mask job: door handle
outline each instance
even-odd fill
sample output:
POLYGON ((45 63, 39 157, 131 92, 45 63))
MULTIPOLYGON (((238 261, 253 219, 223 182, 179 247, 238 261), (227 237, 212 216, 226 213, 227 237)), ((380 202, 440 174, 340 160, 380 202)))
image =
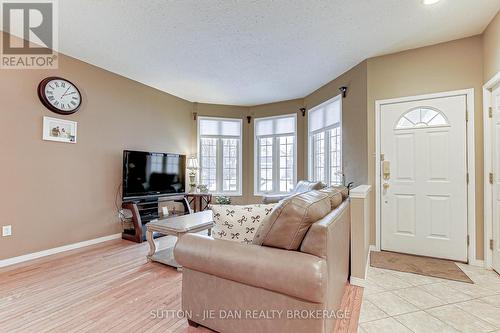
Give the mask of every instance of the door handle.
POLYGON ((390 184, 388 183, 384 183, 383 186, 384 189, 388 189, 390 186, 390 184))

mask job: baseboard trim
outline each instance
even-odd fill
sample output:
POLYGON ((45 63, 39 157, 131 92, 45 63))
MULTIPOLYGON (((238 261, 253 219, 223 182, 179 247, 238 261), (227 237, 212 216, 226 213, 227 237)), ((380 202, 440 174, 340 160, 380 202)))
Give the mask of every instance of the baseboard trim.
POLYGON ((353 277, 351 275, 350 280, 350 284, 353 285, 364 288, 366 285, 366 280, 364 279, 353 277))
POLYGON ((0 260, 0 268, 36 259, 48 256, 55 254, 72 250, 108 241, 121 238, 122 234, 119 233, 111 235, 98 238, 80 242, 66 245, 59 247, 28 254, 10 258, 2 260, 0 260))
POLYGON ((370 245, 369 248, 367 255, 365 271, 365 275, 364 273, 365 278, 364 279, 357 277, 350 276, 350 284, 355 285, 361 287, 365 287, 366 277, 367 279, 368 274, 368 270, 370 266, 370 252, 373 251, 373 245, 370 245))
POLYGON ((483 268, 485 267, 485 263, 484 260, 480 260, 474 259, 476 260, 471 260, 468 264, 471 266, 483 267, 483 268))
POLYGON ((381 251, 377 249, 376 245, 370 245, 370 251, 381 251))
POLYGON ((368 270, 370 266, 370 260, 371 256, 370 254, 372 250, 373 252, 372 247, 372 245, 370 245, 368 251, 366 262, 365 273, 365 280, 368 276, 368 270))

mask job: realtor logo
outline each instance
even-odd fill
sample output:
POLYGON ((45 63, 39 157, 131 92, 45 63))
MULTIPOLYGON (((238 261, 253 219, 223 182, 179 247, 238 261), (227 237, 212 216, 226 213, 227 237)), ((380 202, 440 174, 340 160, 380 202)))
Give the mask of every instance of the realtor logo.
POLYGON ((56 3, 52 0, 10 1, 6 0, 2 2, 2 30, 4 31, 2 44, 0 69, 52 69, 57 68, 57 56, 54 49, 57 49, 57 28, 56 3))

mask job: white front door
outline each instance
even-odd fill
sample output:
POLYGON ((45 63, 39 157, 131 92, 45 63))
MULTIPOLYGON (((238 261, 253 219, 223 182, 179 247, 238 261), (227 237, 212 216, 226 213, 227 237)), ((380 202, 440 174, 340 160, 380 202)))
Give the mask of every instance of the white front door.
POLYGON ((500 86, 497 86, 492 93, 492 113, 493 118, 492 129, 493 138, 492 139, 492 150, 493 154, 492 159, 493 163, 493 194, 492 192, 493 200, 493 255, 492 259, 493 269, 500 273, 500 86))
POLYGON ((384 250, 463 261, 467 261, 467 194, 466 133, 466 95, 454 96, 381 105, 381 152, 384 156, 381 167, 381 248, 384 250))

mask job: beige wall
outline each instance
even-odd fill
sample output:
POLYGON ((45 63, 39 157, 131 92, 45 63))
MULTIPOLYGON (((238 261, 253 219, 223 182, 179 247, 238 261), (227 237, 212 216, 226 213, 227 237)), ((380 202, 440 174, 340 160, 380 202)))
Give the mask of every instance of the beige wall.
MULTIPOLYGON (((473 88, 475 92, 475 112, 476 188, 476 251, 478 260, 483 258, 483 158, 482 103, 483 61, 482 36, 476 36, 450 42, 374 58, 368 60, 368 155, 369 183, 374 186, 375 182, 375 101, 377 100, 455 90, 473 88)), ((374 202, 371 203, 372 213, 371 243, 375 244, 375 223, 374 202)))
POLYGON ((483 75, 483 79, 485 83, 490 79, 497 73, 500 72, 500 12, 498 12, 496 16, 488 26, 485 31, 483 35, 484 68, 483 75))
POLYGON ((0 259, 12 257, 121 232, 121 227, 116 212, 115 202, 122 175, 122 149, 129 149, 189 153, 192 103, 60 54, 58 70, 2 70, 0 75, 1 101, 0 140, 1 144, 0 163, 0 182, 2 186, 0 197, 2 216, 0 225, 12 224, 13 236, 0 238, 0 259), (37 96, 37 84, 47 76, 61 76, 75 83, 83 94, 83 104, 76 114, 69 116, 60 116, 49 111, 41 104, 37 96), (42 116, 48 116, 78 121, 78 144, 70 144, 42 141, 42 116))
MULTIPOLYGON (((198 115, 203 116, 220 117, 237 118, 242 119, 243 128, 242 157, 242 196, 238 196, 232 197, 232 204, 239 204, 258 203, 262 201, 262 197, 254 196, 254 141, 253 137, 254 129, 254 122, 255 118, 279 115, 292 114, 297 114, 297 138, 298 136, 297 157, 298 161, 302 161, 304 157, 303 143, 301 139, 303 135, 304 122, 303 118, 298 111, 303 105, 303 99, 297 99, 275 103, 249 107, 196 103, 193 108, 198 115), (246 116, 252 116, 251 121, 249 124, 246 116)), ((192 145, 193 151, 196 151, 197 139, 196 124, 193 120, 192 145)), ((297 171, 297 179, 303 179, 304 175, 303 165, 299 163, 297 171)))
MULTIPOLYGON (((345 86, 349 88, 346 97, 342 99, 342 130, 343 168, 346 179, 346 183, 353 182, 357 185, 365 184, 368 178, 367 149, 367 125, 366 116, 367 94, 367 62, 363 61, 340 76, 313 92, 304 99, 305 105, 308 110, 338 95, 340 87, 345 86)), ((308 148, 307 143, 307 117, 305 117, 304 130, 304 148, 306 152, 303 156, 308 156, 307 152, 308 148)), ((307 158, 304 158, 304 165, 305 175, 307 175, 307 158)))
MULTIPOLYGON (((499 14, 483 35, 370 59, 359 64, 304 98, 259 106, 247 107, 191 103, 74 59, 60 55, 59 70, 52 71, 36 70, 1 71, 0 82, 2 97, 0 137, 2 144, 0 180, 5 189, 0 196, 4 213, 1 225, 13 224, 13 237, 0 238, 0 259, 24 254, 120 232, 121 227, 116 216, 115 201, 121 179, 122 149, 137 149, 191 154, 196 152, 196 125, 192 113, 209 116, 243 118, 243 196, 232 199, 234 203, 260 202, 260 198, 253 195, 253 119, 257 117, 297 113, 298 157, 297 179, 307 178, 307 117, 303 117, 298 110, 302 107, 311 108, 339 94, 339 86, 349 87, 348 96, 343 99, 343 143, 345 180, 374 185, 375 173, 375 133, 374 100, 469 88, 475 88, 477 231, 477 258, 483 258, 482 132, 481 84, 500 70, 499 41, 499 14), (36 96, 36 88, 41 79, 52 75, 62 76, 74 82, 82 90, 83 102, 81 110, 72 116, 62 117, 78 122, 78 143, 74 145, 42 141, 42 116, 57 116, 44 108, 36 96), (246 120, 247 114, 253 118, 249 125, 246 120)), ((374 243, 374 195, 371 195, 371 242, 374 243)))
MULTIPOLYGON (((305 106, 308 110, 338 95, 340 86, 347 86, 349 90, 346 98, 342 100, 343 105, 342 116, 343 138, 343 163, 347 182, 353 181, 358 185, 365 183, 368 177, 367 158, 366 114, 367 80, 367 63, 364 61, 303 99, 297 99, 262 105, 247 107, 207 104, 200 103, 193 106, 197 113, 202 116, 243 118, 243 192, 241 197, 233 197, 232 202, 236 204, 257 203, 262 201, 261 197, 254 195, 254 118, 291 114, 297 114, 297 180, 308 179, 307 144, 308 140, 307 123, 307 114, 303 117, 299 109, 305 106), (253 117, 249 125, 245 116, 253 117)), ((196 125, 194 121, 192 147, 196 150, 196 125)))

